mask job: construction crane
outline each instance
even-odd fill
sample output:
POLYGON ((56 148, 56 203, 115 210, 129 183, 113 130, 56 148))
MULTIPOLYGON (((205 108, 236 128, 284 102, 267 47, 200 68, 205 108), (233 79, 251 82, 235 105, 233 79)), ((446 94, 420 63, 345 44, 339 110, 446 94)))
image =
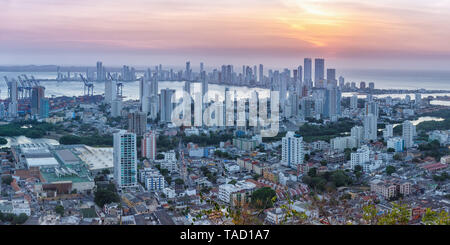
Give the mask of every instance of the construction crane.
MULTIPOLYGON (((116 97, 119 98, 124 98, 123 93, 123 83, 118 81, 120 80, 119 79, 115 79, 116 81, 116 97)), ((111 74, 108 71, 108 79, 112 81, 114 80, 111 74)))
POLYGON ((88 81, 82 74, 80 74, 79 73, 80 77, 84 83, 84 96, 93 96, 94 86, 94 84, 93 83, 88 81))

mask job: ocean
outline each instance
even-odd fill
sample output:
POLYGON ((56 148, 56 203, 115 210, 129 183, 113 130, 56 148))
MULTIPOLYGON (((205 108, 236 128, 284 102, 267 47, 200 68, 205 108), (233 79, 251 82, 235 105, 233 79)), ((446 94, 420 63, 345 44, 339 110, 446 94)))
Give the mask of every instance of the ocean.
MULTIPOLYGON (((358 87, 361 81, 365 81, 366 83, 375 82, 375 88, 394 89, 415 89, 450 90, 450 71, 419 71, 413 70, 409 71, 401 70, 343 70, 336 75, 340 75, 344 76, 346 82, 356 82, 358 87)), ((80 81, 66 81, 60 82, 50 81, 46 82, 44 81, 40 83, 47 88, 45 92, 47 97, 58 96, 78 96, 83 95, 84 84, 80 81)), ((0 98, 4 99, 7 98, 7 85, 3 78, 6 75, 9 79, 15 78, 19 75, 25 74, 30 78, 32 74, 36 79, 53 79, 57 77, 57 72, 0 72, 0 98)), ((223 85, 209 84, 209 90, 217 92, 221 101, 226 87, 230 87, 230 91, 236 90, 238 98, 246 97, 250 97, 250 93, 254 90, 258 91, 261 97, 267 97, 269 93, 268 89, 227 86, 223 85)), ((123 94, 125 100, 134 99, 139 99, 139 82, 124 82, 123 94)), ((183 88, 185 82, 159 81, 159 89, 171 88, 176 90, 177 97, 181 95, 183 88)), ((104 94, 104 83, 100 82, 94 82, 94 94, 104 94)), ((191 93, 201 92, 201 83, 191 83, 191 93)), ((406 94, 390 96, 404 98, 406 94)), ((441 93, 440 96, 445 95, 450 96, 450 93, 441 93)), ((351 96, 351 93, 344 93, 343 96, 351 96)), ((422 97, 426 97, 431 94, 423 94, 422 97)), ((379 95, 378 97, 384 97, 389 95, 379 95)), ((443 105, 449 105, 445 101, 443 105)), ((143 73, 138 73, 139 77, 143 73)), ((358 96, 365 97, 363 94, 358 96)), ((411 95, 412 99, 415 96, 411 95)))

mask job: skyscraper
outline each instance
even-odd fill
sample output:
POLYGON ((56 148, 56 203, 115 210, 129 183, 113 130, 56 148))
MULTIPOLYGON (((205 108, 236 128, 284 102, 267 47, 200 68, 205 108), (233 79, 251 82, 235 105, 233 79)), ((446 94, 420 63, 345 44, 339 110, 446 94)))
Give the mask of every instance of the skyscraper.
POLYGON ((369 141, 370 140, 376 141, 377 139, 377 118, 376 116, 372 114, 369 114, 364 116, 364 139, 369 141))
POLYGON ((314 81, 315 83, 315 87, 324 87, 324 70, 325 68, 324 63, 324 59, 318 58, 316 58, 315 61, 315 77, 314 81))
POLYGON ((50 100, 46 98, 42 98, 40 103, 39 116, 41 119, 48 118, 49 114, 50 106, 49 101, 50 100))
POLYGON ((111 106, 111 117, 117 117, 121 116, 122 106, 122 100, 117 98, 113 100, 111 106))
POLYGON ((343 76, 340 76, 339 79, 339 86, 342 90, 344 88, 345 84, 345 80, 343 76))
POLYGON ((172 113, 174 106, 174 101, 172 101, 172 96, 177 92, 173 89, 163 89, 161 90, 161 94, 160 101, 161 99, 160 106, 161 106, 160 111, 160 118, 161 122, 171 122, 172 120, 171 115, 172 117, 172 113))
POLYGON ((120 188, 129 187, 133 187, 137 186, 137 164, 136 141, 136 134, 127 132, 125 130, 121 130, 118 132, 114 133, 113 139, 114 141, 114 150, 113 154, 114 170, 114 177, 117 184, 120 188))
POLYGON ((298 164, 302 164, 304 160, 304 156, 305 154, 303 138, 299 135, 295 134, 296 133, 292 131, 288 131, 290 132, 287 132, 286 136, 282 138, 282 164, 292 168, 296 168, 298 164))
POLYGON ((353 111, 354 110, 358 108, 358 99, 357 95, 352 95, 352 97, 350 97, 350 107, 353 111))
POLYGON ((187 61, 186 64, 186 80, 190 81, 191 79, 191 74, 190 61, 187 61))
POLYGON ((354 126, 351 130, 351 137, 354 137, 356 139, 357 147, 360 147, 362 142, 364 139, 364 128, 360 126, 354 126))
POLYGON ((134 133, 138 136, 142 136, 146 131, 147 121, 147 113, 143 112, 133 112, 128 114, 128 131, 134 133))
POLYGON ((258 80, 260 84, 263 84, 264 79, 263 70, 263 64, 260 64, 259 67, 259 78, 258 80))
POLYGON ((329 85, 333 85, 331 86, 337 87, 336 72, 336 70, 334 69, 327 69, 327 84, 329 85))
POLYGON ((372 100, 368 101, 366 101, 364 106, 364 113, 365 115, 372 114, 376 116, 378 119, 379 113, 379 106, 377 102, 372 100))
MULTIPOLYGON (((112 100, 114 100, 116 96, 115 87, 115 82, 113 82, 113 81, 109 79, 105 81, 105 103, 110 104, 112 103, 112 100)), ((141 80, 143 80, 142 78, 141 80)))
POLYGON ((102 62, 100 61, 98 61, 96 65, 96 73, 97 79, 95 80, 99 81, 103 81, 104 79, 104 69, 102 65, 102 62))
POLYGON ((41 101, 45 96, 45 87, 41 86, 36 86, 32 88, 31 108, 31 111, 32 115, 38 115, 40 111, 41 105, 41 101))
POLYGON ((305 58, 304 61, 304 82, 309 88, 312 87, 312 62, 311 58, 305 58))
POLYGON ((402 137, 404 141, 405 147, 406 148, 410 148, 413 146, 414 142, 414 138, 416 129, 415 125, 412 124, 411 121, 404 121, 402 125, 402 137))
POLYGON ((148 131, 150 132, 145 133, 143 139, 142 137, 141 146, 141 154, 143 158, 146 158, 150 160, 156 160, 156 132, 152 131, 148 131))

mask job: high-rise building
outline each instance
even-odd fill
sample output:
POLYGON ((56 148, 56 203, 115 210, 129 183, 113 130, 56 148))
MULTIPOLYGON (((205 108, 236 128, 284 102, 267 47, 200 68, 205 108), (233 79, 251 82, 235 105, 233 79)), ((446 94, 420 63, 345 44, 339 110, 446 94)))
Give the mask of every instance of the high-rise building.
POLYGON ((360 84, 360 89, 362 90, 366 89, 366 83, 363 81, 361 81, 360 84))
POLYGON ((141 112, 133 112, 128 114, 128 131, 134 133, 138 136, 142 136, 146 131, 147 121, 147 113, 141 112))
POLYGON ((315 81, 315 87, 324 87, 324 81, 325 77, 324 76, 325 68, 324 63, 324 59, 318 58, 316 58, 315 61, 315 78, 314 83, 315 81))
POLYGON ((259 78, 258 80, 261 85, 264 81, 263 64, 260 64, 259 67, 259 78))
POLYGON ((174 101, 172 101, 172 96, 177 92, 173 89, 163 89, 161 90, 161 94, 160 101, 161 99, 160 106, 161 104, 160 113, 160 118, 161 122, 172 122, 172 113, 174 106, 174 101))
POLYGON ((351 130, 351 137, 354 137, 356 140, 357 147, 360 147, 362 142, 364 139, 364 128, 361 126, 354 126, 351 130))
POLYGON ((351 162, 351 168, 354 169, 356 165, 360 165, 361 167, 366 163, 370 161, 370 150, 367 145, 365 145, 363 146, 356 151, 358 152, 352 152, 351 155, 351 159, 350 164, 351 162))
POLYGON ((299 135, 295 134, 296 133, 292 131, 288 131, 290 132, 287 132, 286 136, 282 138, 282 164, 294 168, 296 168, 298 164, 302 164, 304 160, 304 156, 305 154, 303 138, 299 135))
POLYGON ((352 97, 350 97, 350 107, 353 111, 354 110, 358 108, 358 99, 357 95, 352 95, 352 97))
POLYGON ((323 114, 325 118, 332 118, 333 116, 340 115, 341 109, 340 111, 341 101, 341 93, 339 89, 331 85, 325 90, 325 98, 324 105, 323 114))
POLYGON ((41 101, 45 96, 45 87, 41 86, 36 86, 32 88, 31 108, 31 111, 32 115, 38 115, 40 111, 41 105, 41 101))
POLYGON ((142 139, 141 144, 141 154, 143 158, 146 158, 150 160, 156 160, 156 132, 152 131, 148 131, 150 132, 145 133, 142 139))
POLYGON ((122 106, 122 100, 117 98, 113 100, 111 106, 111 117, 117 117, 121 116, 122 106))
POLYGON ((110 104, 111 104, 114 99, 115 99, 116 95, 115 88, 116 88, 115 84, 116 83, 109 79, 105 81, 105 103, 110 104))
POLYGON ((118 132, 114 133, 113 139, 114 141, 114 150, 113 154, 114 170, 114 177, 117 184, 120 188, 129 187, 133 187, 137 186, 137 167, 136 134, 127 132, 125 130, 121 130, 118 132))
POLYGON ((364 113, 365 115, 372 114, 376 116, 378 119, 379 113, 379 106, 377 102, 372 100, 370 100, 365 102, 364 113))
POLYGON ((419 93, 415 93, 415 103, 416 105, 420 105, 422 102, 421 94, 419 93))
POLYGON ((304 81, 305 85, 307 85, 310 89, 312 86, 312 62, 311 58, 305 58, 304 61, 304 81))
POLYGON ((335 86, 333 87, 337 87, 336 73, 336 69, 327 69, 327 86, 330 85, 335 86))
POLYGON ((387 146, 388 150, 390 148, 394 149, 395 152, 402 152, 405 147, 403 138, 399 137, 395 137, 393 138, 389 138, 387 141, 387 146))
POLYGON ((105 75, 104 69, 101 61, 98 61, 96 65, 96 73, 97 79, 95 80, 99 81, 103 81, 105 77, 104 75, 105 75))
POLYGON ((391 124, 386 124, 385 129, 383 131, 383 138, 386 139, 393 137, 393 125, 391 124))
POLYGON ((373 114, 369 114, 364 116, 364 139, 369 141, 370 140, 376 141, 377 139, 377 117, 373 114))
POLYGON ((186 72, 185 70, 186 74, 186 80, 190 81, 192 78, 191 79, 191 74, 190 61, 187 61, 186 64, 186 72))
POLYGON ((413 140, 415 135, 416 129, 415 125, 412 124, 412 122, 407 120, 408 121, 404 121, 402 125, 402 137, 404 141, 405 145, 405 148, 411 148, 414 144, 414 140, 413 140))
POLYGON ((209 94, 208 93, 208 81, 205 79, 203 79, 202 82, 202 100, 203 108, 205 108, 205 106, 204 106, 208 101, 209 100, 205 99, 205 95, 209 94))
POLYGON ((50 100, 46 98, 42 98, 40 103, 39 116, 42 119, 48 118, 49 114, 50 106, 49 101, 50 100))
POLYGON ((345 84, 345 80, 343 76, 340 76, 339 79, 339 86, 342 90, 344 88, 345 84))

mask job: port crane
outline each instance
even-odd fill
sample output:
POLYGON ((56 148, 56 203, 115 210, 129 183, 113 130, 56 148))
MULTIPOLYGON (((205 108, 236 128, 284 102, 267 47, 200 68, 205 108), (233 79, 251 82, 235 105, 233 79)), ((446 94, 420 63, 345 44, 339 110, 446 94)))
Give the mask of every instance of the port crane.
POLYGON ((10 80, 6 77, 8 76, 4 76, 4 81, 6 82, 8 89, 8 94, 9 98, 12 98, 11 93, 11 81, 8 81, 10 80))
POLYGON ((78 74, 80 75, 80 77, 84 83, 84 96, 93 96, 94 88, 94 84, 86 79, 82 74, 78 74))
MULTIPOLYGON (((116 81, 116 97, 119 98, 124 98, 123 93, 123 83, 118 81, 120 80, 119 79, 115 79, 116 81)), ((112 81, 114 80, 111 74, 108 71, 108 79, 112 81)))

